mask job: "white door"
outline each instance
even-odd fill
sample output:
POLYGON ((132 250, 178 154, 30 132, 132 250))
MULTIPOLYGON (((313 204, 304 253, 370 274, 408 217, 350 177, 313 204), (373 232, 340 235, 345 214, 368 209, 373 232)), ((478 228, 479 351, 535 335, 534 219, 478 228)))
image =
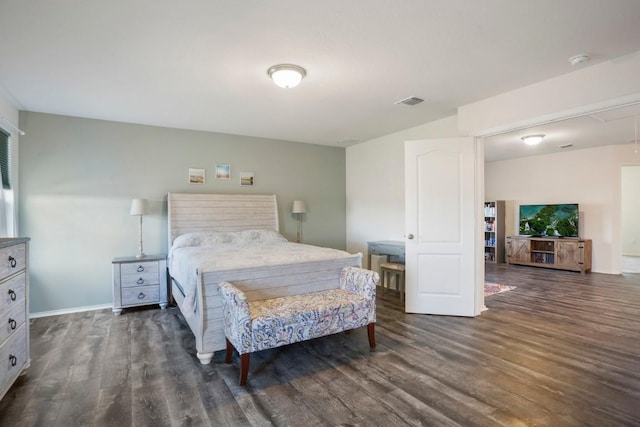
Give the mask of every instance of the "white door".
POLYGON ((482 145, 470 138, 409 141, 405 142, 405 201, 406 247, 405 310, 412 313, 471 316, 479 315, 484 302, 484 262, 482 252, 480 221, 483 203, 484 170, 482 145))

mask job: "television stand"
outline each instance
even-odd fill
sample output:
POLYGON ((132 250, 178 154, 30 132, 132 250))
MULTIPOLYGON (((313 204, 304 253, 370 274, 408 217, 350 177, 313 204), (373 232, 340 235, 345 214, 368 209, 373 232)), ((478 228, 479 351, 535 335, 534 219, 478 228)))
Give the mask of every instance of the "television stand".
POLYGON ((510 236, 506 240, 507 250, 506 264, 516 264, 549 268, 574 271, 578 271, 582 274, 591 271, 592 243, 591 239, 542 237, 510 236))

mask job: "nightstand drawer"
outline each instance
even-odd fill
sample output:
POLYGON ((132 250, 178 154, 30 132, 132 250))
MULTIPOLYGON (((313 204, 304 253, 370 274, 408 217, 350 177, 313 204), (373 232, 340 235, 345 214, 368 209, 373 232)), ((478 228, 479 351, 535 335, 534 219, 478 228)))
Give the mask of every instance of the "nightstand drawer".
POLYGON ((26 261, 26 244, 19 244, 17 245, 11 246, 0 249, 0 280, 1 280, 15 273, 25 269, 26 261))
POLYGON ((123 263, 121 266, 121 271, 123 276, 131 275, 146 274, 153 274, 157 275, 159 270, 158 263, 157 261, 143 261, 135 263, 123 263))
POLYGON ((148 272, 132 275, 122 275, 121 280, 121 285, 124 289, 124 287, 142 286, 151 285, 157 285, 159 282, 159 277, 158 273, 148 272))
POLYGON ((159 269, 157 261, 143 261, 135 263, 123 263, 121 266, 121 287, 127 287, 149 285, 157 285, 159 282, 159 269))
POLYGON ((25 305, 24 299, 26 294, 25 290, 26 280, 26 274, 23 272, 2 284, 0 287, 0 312, 2 312, 20 304, 23 308, 25 305))
POLYGON ((158 303, 160 300, 160 288, 158 284, 154 286, 143 286, 124 288, 121 290, 122 306, 136 305, 158 303))

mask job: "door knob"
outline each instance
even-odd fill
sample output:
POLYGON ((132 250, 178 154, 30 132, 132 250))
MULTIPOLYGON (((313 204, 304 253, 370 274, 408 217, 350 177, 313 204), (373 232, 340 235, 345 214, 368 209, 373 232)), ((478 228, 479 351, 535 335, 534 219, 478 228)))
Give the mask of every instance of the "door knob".
POLYGON ((413 240, 414 236, 413 234, 409 234, 408 233, 407 238, 411 240, 412 238, 413 240))

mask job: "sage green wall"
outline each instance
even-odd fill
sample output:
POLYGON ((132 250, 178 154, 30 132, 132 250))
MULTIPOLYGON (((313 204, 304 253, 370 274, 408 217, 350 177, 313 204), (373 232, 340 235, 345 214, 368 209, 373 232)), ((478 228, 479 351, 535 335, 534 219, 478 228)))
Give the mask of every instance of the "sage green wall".
POLYGON ((20 236, 30 236, 30 303, 31 313, 37 313, 111 304, 111 260, 117 256, 136 255, 138 218, 128 215, 132 198, 148 198, 151 203, 151 213, 143 218, 144 251, 149 254, 167 251, 167 215, 166 197, 168 192, 195 192, 241 194, 276 194, 279 204, 280 232, 289 239, 295 241, 297 224, 294 216, 290 213, 293 200, 305 200, 308 212, 303 219, 303 242, 312 244, 344 249, 346 244, 345 195, 345 150, 341 148, 240 136, 138 125, 29 112, 20 112, 20 125, 27 134, 20 138, 19 176, 20 182, 19 214, 20 236), (206 183, 201 185, 187 183, 188 167, 206 169, 206 183), (231 164, 231 180, 218 180, 213 177, 215 163, 231 164), (240 171, 254 172, 256 184, 252 187, 239 186, 240 171))

